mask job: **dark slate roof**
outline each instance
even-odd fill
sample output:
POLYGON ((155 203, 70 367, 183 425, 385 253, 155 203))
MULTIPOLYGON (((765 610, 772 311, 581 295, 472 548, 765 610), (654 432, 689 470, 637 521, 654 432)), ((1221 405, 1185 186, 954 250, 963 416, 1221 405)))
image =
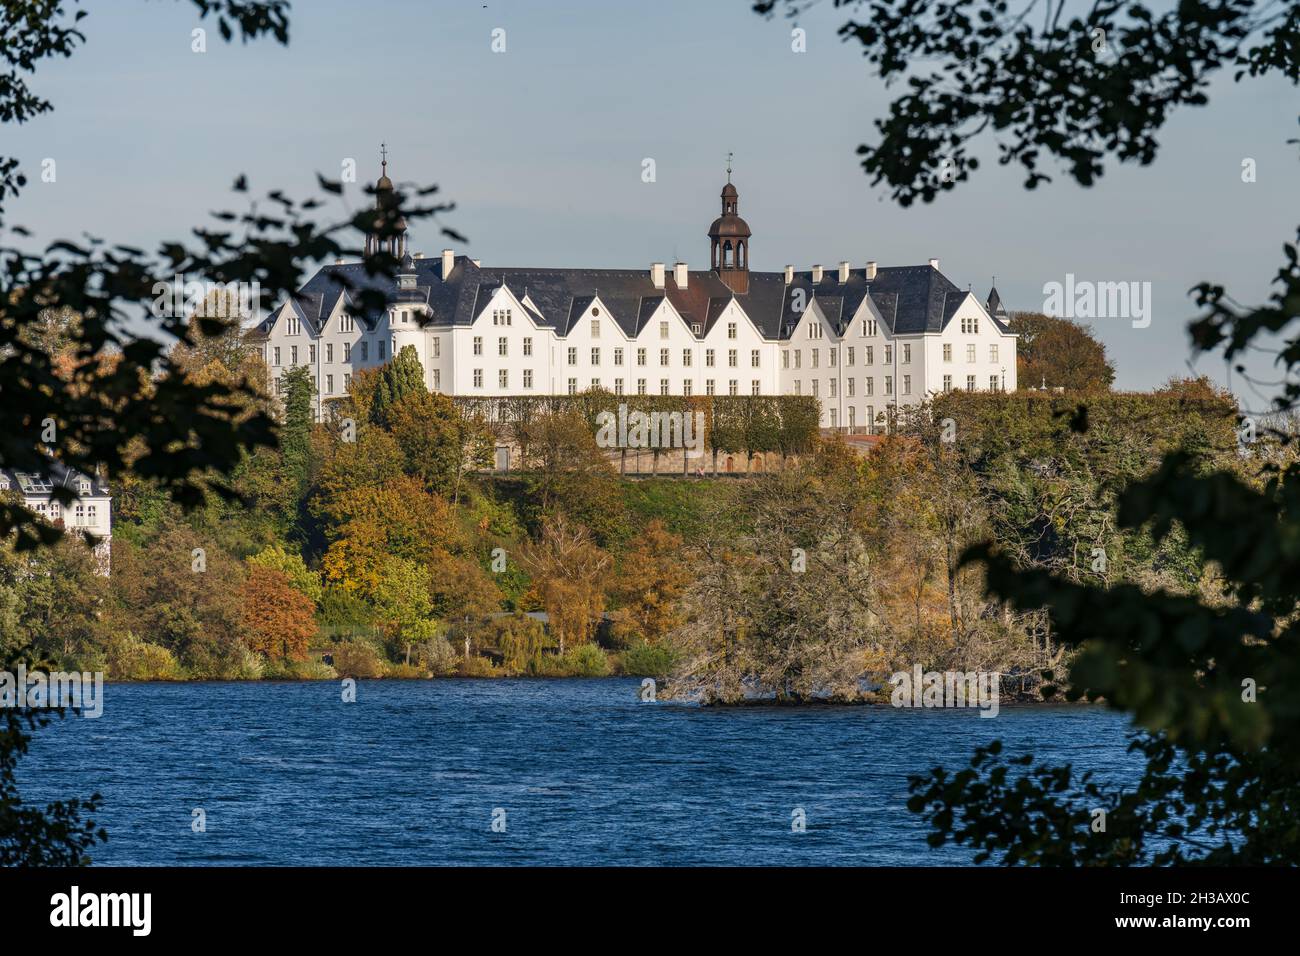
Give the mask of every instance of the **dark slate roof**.
POLYGON ((51 461, 48 474, 39 474, 8 469, 0 469, 0 474, 9 481, 9 490, 18 491, 31 496, 47 495, 56 487, 62 486, 75 491, 75 483, 82 478, 91 481, 91 494, 104 497, 110 493, 108 486, 97 477, 85 475, 77 470, 71 469, 57 461, 51 461))
MULTIPOLYGON (((457 257, 449 276, 443 278, 441 256, 414 260, 418 294, 408 297, 429 304, 435 325, 470 325, 504 284, 517 299, 527 298, 533 307, 527 310, 535 322, 565 336, 598 298, 610 317, 630 337, 636 337, 666 297, 689 325, 699 324, 706 336, 733 298, 768 339, 788 338, 799 319, 795 290, 802 290, 803 307, 815 300, 838 336, 856 313, 865 297, 870 296, 885 324, 895 335, 942 331, 966 294, 930 265, 881 267, 869 282, 863 269, 851 270, 847 282, 840 283, 837 268, 825 269, 820 283, 813 283, 811 271, 797 272, 788 286, 782 272, 750 272, 748 294, 735 296, 713 271, 690 271, 686 288, 677 288, 671 267, 666 269, 665 288, 656 289, 647 270, 525 268, 480 267, 464 256, 457 257)), ((316 330, 337 304, 341 289, 335 277, 344 276, 362 288, 382 288, 391 302, 397 299, 396 280, 367 275, 361 263, 324 266, 303 288, 292 304, 316 330)), ((374 314, 360 317, 372 329, 381 316, 374 314)))

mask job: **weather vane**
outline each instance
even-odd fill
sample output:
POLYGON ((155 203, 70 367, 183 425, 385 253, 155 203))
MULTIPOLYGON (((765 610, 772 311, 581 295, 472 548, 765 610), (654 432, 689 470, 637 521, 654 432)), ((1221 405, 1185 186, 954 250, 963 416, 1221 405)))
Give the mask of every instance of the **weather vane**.
POLYGON ((386 147, 386 143, 381 142, 381 157, 382 165, 386 173, 386 156, 387 152, 386 147))
POLYGON ((730 184, 730 178, 732 171, 732 159, 734 154, 731 152, 728 153, 727 166, 726 170, 727 172, 727 180, 730 184))

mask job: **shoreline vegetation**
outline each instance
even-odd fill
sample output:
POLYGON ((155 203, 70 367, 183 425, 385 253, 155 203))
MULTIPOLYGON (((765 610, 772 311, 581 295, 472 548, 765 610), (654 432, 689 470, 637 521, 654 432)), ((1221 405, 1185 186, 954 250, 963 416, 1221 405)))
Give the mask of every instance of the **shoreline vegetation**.
MULTIPOLYGON (((229 478, 243 503, 214 496, 187 514, 149 481, 127 477, 116 486, 112 577, 96 576, 85 544, 72 538, 37 552, 0 547, 0 645, 46 669, 102 671, 108 681, 303 680, 458 677, 653 677, 658 696, 716 704, 860 702, 880 696, 861 687, 860 677, 912 670, 1002 673, 1005 700, 1042 698, 1043 675, 1065 672, 1070 660, 1044 611, 1021 613, 986 596, 981 566, 962 560, 968 548, 985 543, 1018 563, 1069 577, 1206 596, 1219 586, 1214 570, 1177 530, 1155 544, 1147 533, 1119 529, 1116 498, 1126 484, 1153 472, 1166 452, 1181 448, 1204 468, 1226 468, 1253 482, 1239 443, 1235 402, 1203 380, 1176 380, 1154 393, 949 393, 896 417, 865 454, 810 426, 803 402, 704 398, 711 430, 705 446, 747 462, 764 454, 764 469, 741 477, 624 476, 596 438, 599 412, 627 399, 596 392, 548 405, 531 403, 515 417, 425 391, 415 356, 404 350, 387 365, 358 375, 328 423, 313 423, 308 370, 290 370, 278 399, 261 392, 228 408, 232 420, 265 412, 281 419, 281 446, 245 454, 229 478), (492 448, 505 439, 521 451, 519 471, 491 473, 492 448)), ((176 361, 193 382, 254 386, 265 380, 259 352, 233 330, 224 338, 177 346, 176 361)), ((1289 455, 1262 435, 1250 455, 1289 455)))

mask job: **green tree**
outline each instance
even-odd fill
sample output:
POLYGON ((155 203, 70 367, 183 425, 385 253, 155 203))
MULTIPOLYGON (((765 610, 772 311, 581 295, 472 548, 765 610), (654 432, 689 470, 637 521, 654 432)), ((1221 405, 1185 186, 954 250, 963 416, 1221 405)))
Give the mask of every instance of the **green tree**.
POLYGON ((371 421, 380 425, 386 425, 389 411, 405 397, 417 393, 427 393, 424 383, 424 372, 415 347, 409 345, 403 347, 387 364, 381 367, 375 386, 370 411, 371 421))
POLYGON ((313 412, 314 388, 311 370, 306 366, 298 366, 291 369, 282 376, 284 415, 280 436, 284 469, 290 481, 300 490, 305 487, 311 470, 311 434, 313 422, 313 412))
POLYGON ((1018 312, 1010 314, 1008 327, 1020 337, 1017 343, 1018 380, 1025 387, 1059 387, 1074 391, 1106 390, 1113 384, 1115 372, 1113 363, 1107 359, 1104 344, 1097 340, 1089 328, 1067 319, 1037 313, 1018 312))

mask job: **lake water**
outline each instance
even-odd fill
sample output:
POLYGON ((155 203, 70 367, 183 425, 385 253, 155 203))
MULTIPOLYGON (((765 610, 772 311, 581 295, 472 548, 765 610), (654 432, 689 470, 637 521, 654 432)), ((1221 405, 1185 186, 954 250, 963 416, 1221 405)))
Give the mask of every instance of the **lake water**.
POLYGON ((102 718, 66 717, 40 732, 18 769, 23 794, 31 803, 99 791, 105 799, 97 818, 111 836, 93 852, 94 862, 107 864, 382 865, 471 864, 949 864, 969 862, 970 850, 926 847, 924 824, 906 809, 907 777, 939 764, 955 769, 965 765, 975 747, 1000 737, 1010 749, 1121 781, 1136 778, 1141 761, 1125 752, 1127 717, 1092 706, 1004 707, 996 719, 980 719, 977 712, 857 707, 705 709, 639 701, 637 679, 362 681, 356 703, 344 704, 338 682, 107 685, 102 718), (806 814, 807 832, 791 833, 791 813, 798 807, 806 814), (191 830, 193 809, 206 812, 206 833, 191 830), (505 810, 505 833, 491 830, 495 809, 505 810))

